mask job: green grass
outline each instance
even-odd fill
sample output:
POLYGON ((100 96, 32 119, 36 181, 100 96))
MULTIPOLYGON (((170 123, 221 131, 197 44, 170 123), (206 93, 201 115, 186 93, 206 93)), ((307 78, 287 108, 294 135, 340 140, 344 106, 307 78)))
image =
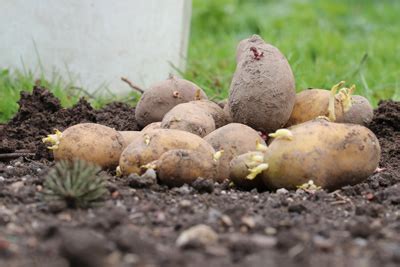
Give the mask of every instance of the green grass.
POLYGON ((261 35, 265 40, 279 48, 288 59, 295 75, 297 91, 309 87, 328 88, 342 79, 357 85, 356 93, 368 97, 375 106, 379 99, 400 99, 400 46, 399 42, 400 30, 400 21, 397 16, 400 12, 400 1, 348 0, 335 1, 317 0, 288 1, 272 0, 194 0, 193 19, 187 70, 185 76, 206 89, 207 93, 221 98, 226 97, 235 67, 235 51, 238 41, 255 33, 261 35))
MULTIPOLYGON (((309 87, 328 88, 342 79, 357 85, 357 93, 366 96, 375 106, 380 99, 390 99, 400 100, 400 46, 399 42, 400 30, 400 21, 397 16, 400 12, 400 0, 339 0, 335 1, 317 0, 193 0, 193 16, 187 69, 183 75, 203 87, 210 96, 220 99, 226 97, 235 67, 235 51, 238 41, 255 33, 260 35, 267 41, 276 46, 285 54, 291 65, 296 78, 297 91, 309 87)), ((52 77, 44 77, 39 73, 24 71, 15 71, 11 73, 0 69, 0 123, 8 120, 15 113, 20 90, 30 90, 38 78, 59 97, 63 105, 70 106, 81 96, 86 96, 96 106, 100 106, 105 102, 103 97, 89 95, 83 90, 74 87, 73 83, 63 81, 56 75, 52 77)), ((112 95, 108 100, 115 99, 112 95)))

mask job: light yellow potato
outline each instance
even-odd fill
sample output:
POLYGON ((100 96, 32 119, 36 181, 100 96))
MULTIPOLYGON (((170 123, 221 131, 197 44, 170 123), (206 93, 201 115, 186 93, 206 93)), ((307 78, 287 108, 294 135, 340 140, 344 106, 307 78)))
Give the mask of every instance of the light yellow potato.
POLYGON ((139 136, 140 136, 141 132, 139 131, 118 131, 122 136, 125 142, 125 144, 124 148, 130 144, 133 140, 139 136))
POLYGON ((264 140, 259 136, 258 132, 247 126, 242 124, 236 123, 230 123, 214 131, 205 137, 203 138, 217 151, 223 151, 218 168, 218 180, 222 181, 229 178, 229 165, 232 159, 237 156, 257 149, 257 142, 265 146, 264 140))
POLYGON ((358 95, 352 95, 348 91, 346 94, 340 93, 336 94, 337 89, 341 86, 335 85, 338 86, 333 92, 334 98, 331 91, 322 89, 313 89, 305 90, 297 94, 293 110, 289 120, 286 125, 287 127, 305 122, 316 118, 320 116, 326 116, 336 122, 351 123, 359 124, 364 126, 370 123, 373 117, 373 108, 366 98, 358 95), (329 104, 330 98, 335 99, 331 102, 334 103, 334 118, 329 110, 329 104))
POLYGON ((104 168, 112 168, 117 166, 120 156, 125 145, 124 139, 120 133, 109 127, 92 123, 83 123, 68 127, 65 131, 58 135, 56 134, 42 140, 46 143, 49 143, 53 145, 53 153, 55 160, 70 160, 79 159, 96 164, 104 168))
POLYGON ((158 178, 160 182, 171 187, 177 186, 181 186, 184 184, 190 184, 200 177, 207 179, 212 179, 216 177, 217 163, 212 156, 201 153, 197 151, 184 149, 173 149, 163 154, 155 163, 158 178))
POLYGON ((291 138, 279 137, 274 139, 270 144, 265 154, 265 162, 269 165, 267 170, 261 174, 264 182, 269 188, 282 188, 293 189, 311 180, 318 186, 328 189, 335 189, 345 185, 352 185, 361 182, 371 175, 378 166, 381 149, 377 138, 369 129, 363 126, 354 124, 333 123, 322 119, 317 119, 312 121, 307 122, 289 128, 291 134, 291 138))
POLYGON ((197 135, 203 137, 215 130, 215 122, 213 118, 208 111, 199 105, 194 102, 180 104, 171 109, 164 117, 160 126, 165 129, 175 129, 189 132, 197 135))
POLYGON ((130 144, 126 148, 122 153, 120 159, 120 169, 123 175, 128 175, 132 173, 141 174, 144 170, 144 166, 160 158, 163 153, 173 149, 184 149, 193 150, 203 154, 208 157, 212 157, 215 152, 211 145, 198 136, 188 132, 178 130, 166 129, 157 129, 143 134, 138 138, 137 138, 130 144))
POLYGON ((140 131, 142 132, 147 132, 151 131, 155 129, 161 129, 161 121, 159 122, 154 122, 149 124, 140 131))
POLYGON ((249 152, 240 155, 236 157, 230 162, 229 177, 232 182, 238 187, 246 190, 250 190, 256 188, 261 190, 266 188, 265 187, 264 183, 259 174, 254 177, 255 178, 250 177, 252 170, 264 162, 264 153, 257 151, 249 152))

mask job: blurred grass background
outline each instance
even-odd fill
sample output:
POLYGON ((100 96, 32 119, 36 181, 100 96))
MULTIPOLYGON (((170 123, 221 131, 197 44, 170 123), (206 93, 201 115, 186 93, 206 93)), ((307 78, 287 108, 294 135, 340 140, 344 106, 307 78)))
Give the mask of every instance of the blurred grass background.
MULTIPOLYGON (((193 81, 205 89, 208 95, 217 99, 226 98, 235 66, 235 53, 237 42, 254 34, 259 34, 268 42, 279 48, 287 58, 291 65, 296 78, 297 91, 310 87, 319 88, 329 88, 342 79, 357 85, 356 93, 366 96, 375 106, 380 99, 389 99, 400 100, 400 21, 398 17, 400 13, 400 0, 339 0, 335 1, 317 0, 193 0, 193 15, 187 69, 183 74, 184 77, 193 81)), ((20 89, 30 90, 34 84, 36 79, 40 79, 42 84, 52 90, 65 106, 70 106, 82 95, 86 96, 97 108, 107 101, 103 98, 88 94, 83 90, 73 87, 73 81, 65 82, 55 74, 51 78, 25 70, 14 71, 0 70, 0 123, 8 120, 16 112, 20 89)), ((137 101, 137 95, 131 95, 131 102, 137 101)), ((106 100, 108 101, 117 99, 116 95, 106 100)))

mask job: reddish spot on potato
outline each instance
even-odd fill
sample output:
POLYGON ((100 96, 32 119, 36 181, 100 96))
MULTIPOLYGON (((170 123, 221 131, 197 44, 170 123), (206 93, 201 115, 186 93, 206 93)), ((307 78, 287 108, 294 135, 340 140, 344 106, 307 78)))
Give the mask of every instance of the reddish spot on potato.
POLYGON ((255 60, 259 60, 264 56, 264 52, 259 53, 259 52, 256 47, 252 46, 254 47, 250 47, 250 49, 253 53, 254 58, 255 60))

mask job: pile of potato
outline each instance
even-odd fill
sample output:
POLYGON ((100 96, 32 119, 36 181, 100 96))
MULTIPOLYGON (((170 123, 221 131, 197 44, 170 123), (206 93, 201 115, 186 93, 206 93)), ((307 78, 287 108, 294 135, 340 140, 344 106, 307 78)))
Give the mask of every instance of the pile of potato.
POLYGON ((209 100, 203 90, 192 82, 172 76, 165 81, 156 84, 144 92, 136 108, 136 120, 143 129, 139 131, 118 131, 98 124, 86 123, 76 125, 43 139, 53 151, 55 160, 78 158, 95 163, 106 169, 117 168, 117 173, 124 176, 131 174, 142 174, 148 169, 154 169, 160 183, 170 186, 180 186, 186 183, 190 184, 199 177, 221 182, 228 179, 238 187, 249 190, 254 188, 265 189, 287 188, 293 189, 312 181, 315 185, 329 190, 360 182, 372 174, 378 166, 380 155, 380 145, 375 135, 366 126, 372 119, 372 108, 367 99, 353 95, 355 87, 344 87, 344 82, 334 85, 331 90, 317 89, 306 90, 296 94, 294 77, 288 61, 276 47, 266 43, 259 36, 255 35, 240 42, 237 49, 237 67, 232 80, 228 99, 218 104, 209 100))

